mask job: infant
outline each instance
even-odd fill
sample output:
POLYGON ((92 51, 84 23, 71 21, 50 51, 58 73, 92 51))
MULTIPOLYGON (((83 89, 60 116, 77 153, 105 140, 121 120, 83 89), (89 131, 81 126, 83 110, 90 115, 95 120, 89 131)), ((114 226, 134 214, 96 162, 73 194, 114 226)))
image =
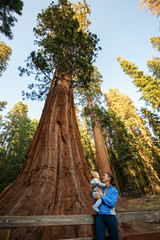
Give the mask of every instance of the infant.
MULTIPOLYGON (((102 183, 101 182, 99 178, 100 178, 99 173, 97 172, 92 172, 91 177, 92 175, 92 180, 90 181, 90 185, 92 188, 92 195, 94 198, 94 196, 97 192, 99 195, 98 188, 105 187, 106 187, 106 184, 102 183)), ((101 205, 102 201, 101 199, 98 199, 92 207, 96 212, 100 212, 99 211, 98 207, 101 205)))

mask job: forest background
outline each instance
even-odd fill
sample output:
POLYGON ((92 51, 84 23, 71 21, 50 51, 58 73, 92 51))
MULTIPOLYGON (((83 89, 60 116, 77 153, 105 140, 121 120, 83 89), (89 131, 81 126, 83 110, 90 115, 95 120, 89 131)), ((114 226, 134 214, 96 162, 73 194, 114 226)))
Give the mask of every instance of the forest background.
MULTIPOLYGON (((145 192, 159 191, 159 180, 160 174, 159 167, 160 159, 159 136, 159 128, 160 124, 158 111, 159 105, 157 106, 155 101, 160 102, 149 97, 140 102, 141 93, 137 93, 138 88, 135 87, 130 77, 125 75, 119 64, 119 61, 126 72, 131 69, 135 81, 137 74, 143 75, 142 72, 134 72, 133 64, 121 58, 117 59, 119 56, 136 63, 140 69, 146 73, 150 74, 145 61, 159 54, 152 47, 150 38, 158 35, 159 27, 158 20, 149 13, 139 12, 137 2, 117 1, 111 2, 103 0, 101 4, 97 1, 90 1, 92 13, 90 18, 92 23, 91 30, 97 34, 100 39, 100 43, 102 50, 99 54, 96 63, 98 70, 103 77, 102 92, 106 93, 105 100, 102 104, 104 108, 99 110, 93 109, 100 120, 97 124, 101 126, 102 133, 112 169, 117 179, 118 186, 121 192, 125 191, 129 192, 142 194, 145 192), (149 110, 152 110, 152 114, 146 111, 141 112, 137 112, 134 106, 138 108, 145 105, 147 100, 150 105, 149 110), (144 122, 144 118, 155 121, 149 122, 144 122), (108 114, 106 111, 106 106, 108 102, 108 114), (120 180, 121 173, 125 178, 120 180), (124 64, 129 64, 128 69, 124 64), (129 184, 125 185, 126 179, 129 184)), ((3 180, 2 189, 16 177, 25 160, 24 156, 27 148, 34 134, 38 121, 30 121, 34 118, 39 119, 43 106, 42 102, 25 100, 24 103, 18 101, 22 100, 21 91, 27 89, 27 83, 34 80, 23 77, 23 79, 19 77, 18 66, 22 65, 29 52, 35 48, 33 44, 34 38, 31 30, 34 26, 37 13, 43 8, 47 7, 47 0, 44 7, 37 3, 32 7, 24 0, 24 8, 21 17, 18 17, 18 22, 13 30, 14 40, 9 41, 3 37, 1 37, 12 49, 12 56, 6 71, 2 74, 1 81, 1 100, 7 100, 8 104, 6 108, 3 112, 4 117, 8 109, 12 109, 8 115, 1 120, 1 136, 3 135, 1 143, 2 147, 1 156, 1 179, 3 180), (18 103, 14 108, 12 106, 18 103), (12 132, 11 129, 11 121, 12 123, 12 132), (23 143, 21 147, 19 143, 23 143)), ((93 123, 89 120, 90 112, 86 116, 86 110, 83 123, 79 123, 86 159, 90 165, 90 168, 96 168, 96 154, 94 148, 92 130, 93 123)))

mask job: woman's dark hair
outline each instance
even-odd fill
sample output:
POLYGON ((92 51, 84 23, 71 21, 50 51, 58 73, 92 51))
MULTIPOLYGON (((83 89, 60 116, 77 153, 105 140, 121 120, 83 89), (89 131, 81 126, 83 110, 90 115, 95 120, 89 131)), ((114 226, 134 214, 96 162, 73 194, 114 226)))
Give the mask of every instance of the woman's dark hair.
POLYGON ((110 172, 106 172, 106 173, 111 180, 110 181, 111 185, 113 185, 113 186, 117 184, 114 183, 114 179, 113 176, 110 172))

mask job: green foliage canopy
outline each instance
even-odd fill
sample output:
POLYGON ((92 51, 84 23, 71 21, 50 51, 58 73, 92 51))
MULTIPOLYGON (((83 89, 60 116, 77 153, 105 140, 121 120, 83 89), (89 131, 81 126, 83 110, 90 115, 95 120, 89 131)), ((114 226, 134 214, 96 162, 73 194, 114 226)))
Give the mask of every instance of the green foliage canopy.
POLYGON ((105 94, 107 101, 109 109, 110 109, 117 115, 115 116, 120 118, 127 130, 132 136, 132 144, 134 145, 136 152, 136 156, 138 156, 139 165, 143 166, 140 170, 141 172, 145 171, 143 175, 145 174, 146 184, 148 181, 149 185, 148 185, 152 190, 156 187, 158 187, 157 182, 159 178, 160 174, 160 170, 159 166, 160 162, 160 149, 153 141, 152 135, 150 131, 146 126, 145 124, 145 120, 140 117, 136 109, 132 103, 131 99, 127 96, 123 94, 117 89, 110 89, 108 93, 109 94, 105 94))
POLYGON ((14 15, 15 13, 19 15, 22 15, 23 3, 21 0, 1 0, 0 3, 0 32, 1 32, 7 37, 10 39, 13 39, 13 35, 11 29, 11 27, 13 27, 17 21, 16 17, 14 15))
POLYGON ((91 23, 92 22, 88 19, 87 15, 91 13, 90 5, 87 4, 86 0, 83 0, 83 2, 81 1, 77 2, 79 3, 74 3, 70 2, 72 6, 75 13, 75 18, 77 18, 79 22, 79 29, 83 29, 81 30, 86 31, 88 30, 91 23))
POLYGON ((29 87, 32 91, 31 93, 27 93, 26 96, 28 98, 42 100, 47 94, 51 84, 56 84, 59 78, 64 74, 72 74, 73 80, 69 83, 71 88, 77 85, 84 87, 88 87, 89 85, 91 73, 93 72, 93 67, 92 65, 95 59, 98 49, 97 44, 99 40, 96 35, 88 31, 83 31, 79 26, 79 21, 75 16, 75 12, 70 3, 66 1, 59 1, 58 4, 51 3, 49 7, 38 14, 37 21, 37 26, 34 30, 37 40, 34 42, 38 45, 39 49, 37 52, 32 52, 27 61, 27 68, 20 68, 21 74, 26 73, 29 75, 33 73, 37 73, 35 79, 39 81, 39 84, 30 84, 29 87), (56 70, 57 80, 53 83, 53 76, 56 70), (35 87, 38 87, 38 92, 35 91, 35 87), (76 74, 76 78, 74 77, 76 74))
POLYGON ((133 80, 132 82, 134 83, 137 88, 138 86, 139 91, 142 92, 142 97, 146 102, 146 103, 151 105, 154 109, 160 110, 160 78, 159 80, 158 76, 150 76, 146 74, 143 73, 143 71, 139 70, 139 68, 133 63, 121 57, 118 57, 118 61, 119 61, 122 68, 124 72, 130 76, 133 80))
POLYGON ((10 56, 12 52, 11 48, 8 46, 2 41, 0 43, 0 76, 2 76, 2 72, 6 70, 8 62, 10 58, 10 56))
MULTIPOLYGON (((153 59, 149 60, 147 60, 147 65, 149 69, 150 72, 152 72, 154 77, 160 79, 160 58, 158 57, 154 57, 153 59)), ((152 47, 158 49, 156 50, 160 51, 160 37, 152 37, 151 39, 152 47)))
POLYGON ((83 106, 87 107, 89 102, 93 102, 95 106, 96 105, 101 103, 102 92, 101 89, 101 85, 103 81, 102 78, 102 76, 98 70, 99 69, 95 66, 93 66, 94 70, 91 75, 90 83, 89 84, 89 88, 84 88, 77 86, 76 87, 74 92, 76 100, 79 101, 77 102, 83 106))
MULTIPOLYGON (((149 126, 152 130, 154 134, 155 139, 154 137, 154 139, 158 141, 160 145, 160 117, 157 115, 159 114, 153 113, 147 109, 146 108, 142 108, 141 110, 143 118, 146 119, 149 125, 149 126)), ((160 149, 160 146, 159 147, 160 149)))
POLYGON ((38 121, 34 119, 34 120, 31 121, 27 115, 28 111, 27 105, 22 103, 23 102, 18 102, 2 121, 1 125, 0 126, 0 191, 1 191, 17 177, 20 171, 24 164, 25 160, 25 155, 33 137, 38 124, 38 121))
POLYGON ((134 140, 132 136, 128 131, 123 121, 115 113, 112 108, 109 108, 106 113, 108 118, 107 125, 105 123, 105 119, 104 117, 103 129, 106 134, 106 142, 112 168, 115 173, 119 187, 121 192, 125 192, 138 193, 140 194, 145 191, 145 189, 148 184, 147 178, 143 170, 143 166, 139 155, 136 149, 136 145, 134 140))
POLYGON ((1 102, 0 100, 0 111, 2 111, 5 107, 7 105, 7 101, 3 101, 1 102))
POLYGON ((159 0, 141 0, 139 1, 140 7, 141 9, 145 8, 145 7, 149 9, 153 15, 156 14, 154 15, 159 16, 160 14, 160 4, 159 0))
MULTIPOLYGON (((7 101, 0 101, 0 112, 3 111, 3 110, 7 104, 7 101)), ((0 127, 2 123, 2 115, 0 113, 0 127)))

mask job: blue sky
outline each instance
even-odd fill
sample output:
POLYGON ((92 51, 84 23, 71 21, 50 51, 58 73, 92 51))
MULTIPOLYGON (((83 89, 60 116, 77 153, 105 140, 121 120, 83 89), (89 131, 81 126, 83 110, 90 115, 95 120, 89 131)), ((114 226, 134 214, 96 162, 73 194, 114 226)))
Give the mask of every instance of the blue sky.
MULTIPOLYGON (((90 18, 92 23, 90 29, 92 32, 97 34, 100 39, 99 45, 103 48, 99 53, 95 64, 98 68, 103 77, 102 89, 103 93, 107 92, 109 88, 118 88, 123 93, 130 96, 135 106, 139 108, 144 105, 143 101, 139 101, 141 95, 134 86, 130 77, 125 75, 117 61, 117 57, 120 56, 135 63, 140 69, 149 74, 146 64, 147 59, 151 59, 153 57, 158 55, 157 51, 153 49, 149 39, 155 36, 159 36, 159 19, 149 13, 145 14, 145 10, 141 11, 138 10, 138 4, 139 0, 134 0, 130 1, 126 0, 88 0, 92 11, 90 18)), ((18 16, 18 22, 13 29, 14 39, 10 40, 1 35, 0 39, 6 42, 12 49, 12 55, 8 66, 2 77, 0 79, 0 101, 7 100, 8 104, 4 114, 6 114, 17 102, 22 101, 22 90, 27 90, 28 83, 34 81, 34 77, 19 77, 18 66, 25 66, 25 61, 30 52, 35 49, 33 29, 36 25, 37 14, 43 9, 47 7, 52 2, 49 0, 32 0, 34 1, 23 0, 24 4, 23 13, 21 17, 18 16)), ((31 119, 35 118, 39 120, 44 106, 44 102, 26 100, 22 102, 27 104, 29 109, 29 116, 31 119)))

